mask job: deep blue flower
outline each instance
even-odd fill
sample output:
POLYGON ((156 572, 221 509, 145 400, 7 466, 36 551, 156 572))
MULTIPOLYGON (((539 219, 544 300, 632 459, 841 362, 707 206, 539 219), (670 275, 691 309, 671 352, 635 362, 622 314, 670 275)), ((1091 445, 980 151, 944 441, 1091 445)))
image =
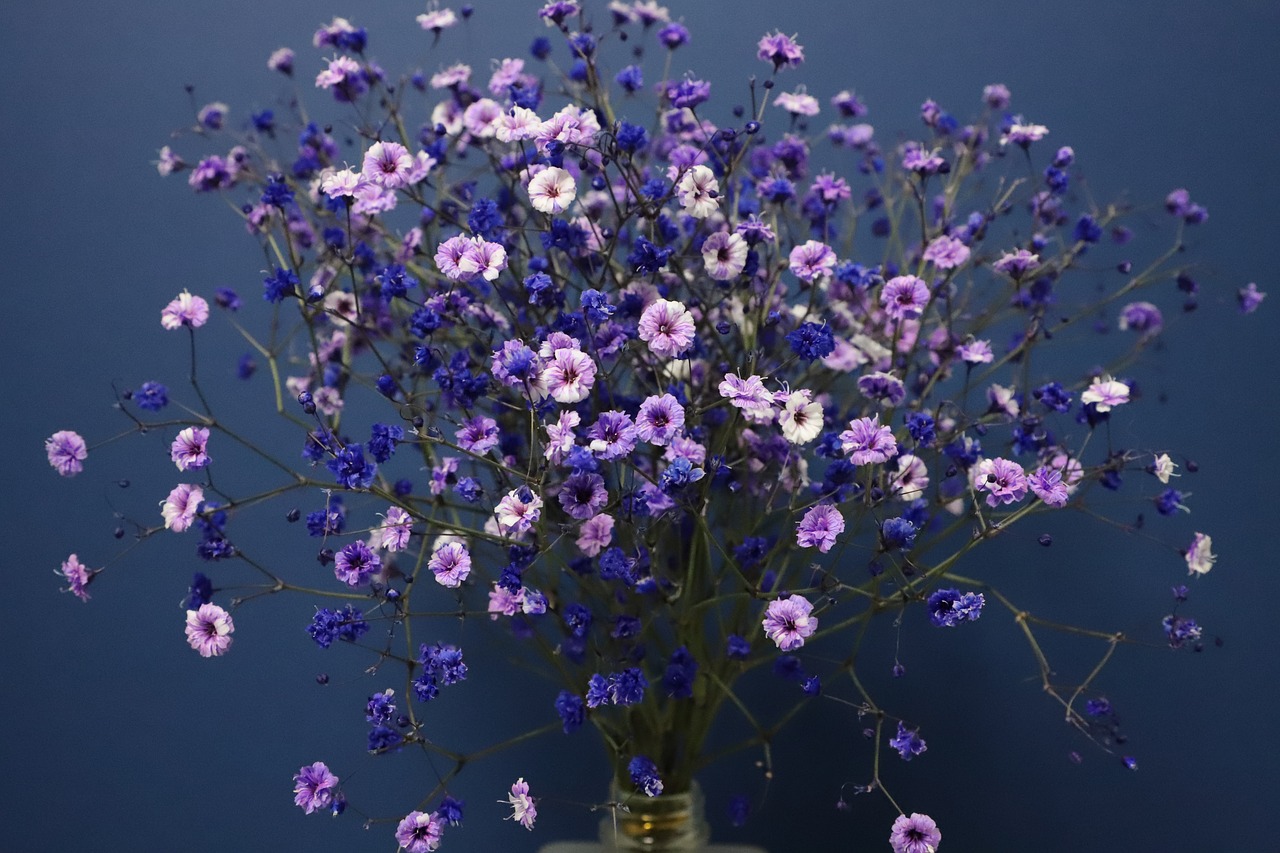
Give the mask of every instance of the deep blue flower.
POLYGON ((637 704, 643 699, 645 689, 650 685, 641 670, 635 667, 626 669, 619 673, 610 674, 608 678, 608 691, 611 704, 626 706, 637 704))
POLYGON ((479 481, 472 477, 463 477, 458 480, 453 489, 463 500, 469 503, 476 503, 483 495, 483 488, 479 481))
POLYGON ((726 641, 726 656, 732 659, 739 660, 746 659, 750 653, 750 642, 741 636, 734 634, 728 637, 726 641))
POLYGON ((746 824, 750 811, 750 798, 744 794, 738 794, 731 797, 728 806, 728 812, 731 825, 735 827, 740 827, 746 824))
POLYGON ((1056 382, 1050 382, 1033 390, 1032 396, 1048 409, 1061 413, 1069 411, 1072 401, 1072 395, 1064 389, 1062 385, 1056 382))
POLYGON ((1166 516, 1175 514, 1179 509, 1183 508, 1182 500, 1183 494, 1179 491, 1175 489, 1169 488, 1160 493, 1155 499, 1155 503, 1159 514, 1166 516))
POLYGON ((957 589, 942 589, 934 592, 928 599, 928 608, 932 624, 941 627, 953 627, 965 621, 975 621, 980 617, 985 601, 983 594, 967 593, 961 594, 957 589))
POLYGON ((306 525, 309 535, 316 537, 340 534, 344 530, 346 511, 340 496, 329 497, 326 508, 309 513, 306 518, 306 525))
POLYGON ((450 825, 459 826, 463 820, 463 812, 465 805, 465 801, 459 800, 451 796, 445 795, 435 811, 435 815, 450 825))
POLYGON ((591 611, 585 605, 575 602, 567 605, 564 609, 562 616, 566 628, 574 638, 584 638, 590 629, 593 619, 591 611))
POLYGON ((1111 714, 1113 710, 1111 703, 1106 698, 1088 699, 1085 706, 1087 714, 1094 716, 1107 716, 1111 714))
POLYGON ((294 201, 294 193, 281 175, 275 174, 270 176, 260 199, 263 204, 282 209, 294 201))
POLYGON ((1088 215, 1082 215, 1075 225, 1073 236, 1076 241, 1091 243, 1097 243, 1100 239, 1102 235, 1102 229, 1092 217, 1088 215))
POLYGON ((818 676, 814 675, 808 677, 803 681, 801 686, 804 694, 811 697, 815 697, 821 695, 821 682, 818 676))
POLYGON ((468 228, 474 233, 488 239, 495 229, 499 228, 502 224, 502 219, 495 201, 483 197, 474 203, 467 217, 468 228))
POLYGON ((397 731, 384 725, 377 725, 368 734, 368 752, 379 752, 387 750, 401 743, 403 738, 397 731))
POLYGON ((550 41, 545 37, 540 36, 534 39, 530 46, 530 52, 532 56, 539 60, 545 60, 550 53, 552 48, 550 41))
POLYGON ((425 338, 442 325, 443 321, 439 314, 431 308, 425 306, 417 309, 409 319, 409 329, 416 337, 425 338))
POLYGON ((287 296, 297 295, 297 287, 299 280, 296 274, 291 271, 277 268, 272 275, 264 280, 264 299, 273 303, 279 302, 287 296))
POLYGON ((651 798, 661 794, 664 786, 655 763, 646 756, 637 755, 629 762, 628 771, 631 779, 636 789, 651 798))
POLYGON ((644 127, 623 121, 620 124, 616 134, 616 140, 620 149, 626 152, 631 153, 643 148, 649 141, 644 127))
POLYGON ((909 434, 921 447, 930 447, 936 439, 935 421, 929 414, 921 412, 913 412, 906 417, 906 424, 909 434))
POLYGON ((369 626, 365 620, 361 611, 349 604, 337 611, 327 608, 319 609, 306 629, 320 648, 328 648, 334 641, 340 639, 352 643, 369 630, 369 626))
POLYGON ((596 708, 609 702, 609 684, 601 674, 597 673, 591 676, 588 682, 588 689, 584 700, 588 708, 596 708))
POLYGON ((886 550, 898 549, 909 550, 914 544, 917 533, 917 527, 908 519, 901 517, 885 519, 881 527, 881 538, 883 546, 886 550))
POLYGON ((371 426, 371 438, 367 445, 371 455, 377 462, 382 463, 388 461, 395 452, 398 442, 404 439, 404 430, 399 426, 376 423, 371 426))
POLYGON ((785 337, 796 355, 810 362, 834 353, 835 345, 834 337, 830 329, 825 323, 821 325, 806 322, 785 337))
POLYGON ((643 88, 643 80, 642 69, 636 65, 631 65, 624 68, 616 75, 615 80, 627 93, 631 94, 636 92, 643 88))
POLYGON ((657 272, 664 267, 674 250, 667 248, 660 248, 642 236, 636 238, 632 252, 628 255, 627 262, 635 272, 652 274, 657 272))
POLYGON ((555 708, 562 721, 562 729, 566 735, 580 728, 585 720, 585 704, 581 696, 566 690, 561 690, 555 701, 555 708))
POLYGON ((166 386, 158 382, 148 381, 142 384, 138 390, 133 392, 132 398, 139 408, 152 412, 159 411, 169 403, 166 386))
POLYGON ((641 620, 636 617, 624 614, 619 614, 613 618, 614 626, 610 632, 610 636, 616 639, 625 639, 637 636, 640 632, 642 625, 641 620))
POLYGON ((679 457, 668 465, 659 478, 659 487, 667 495, 677 493, 687 486, 702 479, 705 473, 702 468, 693 466, 691 462, 685 457, 679 457))
POLYGON ((680 646, 672 654, 662 681, 663 685, 669 696, 676 699, 689 698, 693 696, 693 682, 699 667, 685 646, 680 646))
POLYGON ((187 610, 198 610, 201 605, 211 602, 213 592, 211 580, 201 572, 196 572, 190 584, 187 598, 183 602, 183 608, 187 610))
POLYGON ((659 30, 657 36, 660 42, 670 49, 674 49, 685 44, 689 41, 690 35, 688 30, 683 24, 676 22, 671 22, 659 30))
POLYGON ((377 466, 364 458, 362 445, 358 444, 350 444, 338 451, 334 458, 327 463, 329 470, 335 474, 338 483, 347 489, 365 489, 370 486, 377 471, 377 466))
POLYGON ((918 734, 918 730, 908 730, 902 721, 898 721, 897 735, 890 739, 889 743, 891 747, 898 751, 903 760, 910 761, 913 757, 922 753, 927 749, 926 743, 918 734))

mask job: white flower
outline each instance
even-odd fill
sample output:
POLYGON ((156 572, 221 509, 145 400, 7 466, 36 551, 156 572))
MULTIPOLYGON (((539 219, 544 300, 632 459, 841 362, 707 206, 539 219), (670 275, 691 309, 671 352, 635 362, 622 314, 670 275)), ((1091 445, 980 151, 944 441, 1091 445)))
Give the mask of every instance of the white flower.
POLYGON ((793 444, 804 444, 816 439, 823 427, 823 407, 817 402, 812 400, 812 392, 808 390, 799 390, 788 395, 778 419, 784 437, 793 444))
POLYGON ((1197 532, 1194 536, 1186 555, 1186 560, 1190 574, 1204 575, 1212 569, 1218 557, 1212 553, 1212 540, 1210 536, 1197 532))
POLYGON ((680 203, 688 214, 696 218, 705 218, 718 209, 717 194, 720 187, 711 169, 704 165, 695 165, 686 172, 678 184, 677 191, 680 203))
POLYGON ((1152 472, 1162 484, 1168 485, 1170 477, 1179 476, 1173 472, 1177 466, 1172 461, 1167 453, 1156 457, 1153 463, 1152 472))
POLYGON ((551 215, 558 214, 566 209, 573 201, 576 195, 576 186, 573 178, 566 170, 556 167, 550 167, 541 171, 530 180, 528 187, 531 204, 536 210, 551 215))

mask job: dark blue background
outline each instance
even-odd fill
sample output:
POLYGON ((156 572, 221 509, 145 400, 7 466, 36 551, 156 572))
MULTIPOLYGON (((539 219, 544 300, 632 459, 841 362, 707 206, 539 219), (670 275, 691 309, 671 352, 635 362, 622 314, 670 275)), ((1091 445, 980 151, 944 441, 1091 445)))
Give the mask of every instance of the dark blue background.
MULTIPOLYGON (((171 132, 191 121, 182 83, 195 84, 198 102, 227 100, 237 123, 281 93, 264 60, 279 45, 295 47, 303 89, 320 67, 310 34, 336 13, 370 29, 372 54, 392 73, 465 59, 483 76, 491 57, 526 55, 537 4, 481 1, 471 25, 447 33, 433 54, 408 1, 347 5, 229 0, 193 7, 139 0, 118 6, 54 0, 9 10, 3 36, 8 80, 0 92, 3 186, 5 426, 9 479, 0 497, 7 539, 0 630, 2 851, 392 849, 392 823, 362 831, 360 816, 306 818, 291 804, 290 775, 300 764, 324 757, 347 778, 352 799, 379 817, 396 817, 413 808, 434 777, 416 753, 373 760, 362 754, 361 698, 384 684, 358 674, 368 661, 349 648, 318 652, 301 632, 313 605, 297 596, 240 609, 233 654, 204 662, 184 645, 178 603, 196 563, 190 538, 158 537, 109 572, 86 605, 58 592, 53 572, 70 551, 97 567, 116 553, 111 510, 150 514, 173 478, 162 435, 136 439, 95 452, 83 477, 62 481, 44 464, 41 441, 56 429, 76 428, 94 442, 126 426, 111 410, 111 386, 164 378, 181 400, 186 343, 158 326, 159 309, 183 287, 205 295, 229 283, 255 301, 260 257, 217 200, 192 198, 181 177, 161 181, 151 163, 171 132), (335 674, 329 689, 312 682, 322 668, 335 674)), ((888 764, 885 781, 904 808, 931 812, 944 832, 944 850, 1275 850, 1274 830, 1259 804, 1277 801, 1274 603, 1280 595, 1269 533, 1277 518, 1270 496, 1277 481, 1274 303, 1249 319, 1235 317, 1234 291, 1250 279, 1273 291, 1279 120, 1274 60, 1280 9, 1274 2, 898 3, 674 3, 694 34, 673 65, 712 79, 717 99, 738 99, 737 81, 761 71, 753 44, 767 29, 798 33, 809 61, 783 85, 803 80, 822 101, 846 86, 866 97, 881 141, 921 137, 916 108, 928 96, 965 119, 988 82, 1009 84, 1017 111, 1051 128, 1050 143, 1074 145, 1093 195, 1156 203, 1174 186, 1187 186, 1212 217, 1189 237, 1204 288, 1198 314, 1180 318, 1171 286, 1161 295, 1171 327, 1164 349, 1135 368, 1148 396, 1115 426, 1122 444, 1185 451, 1203 468, 1183 481, 1194 515, 1149 521, 1163 541, 1183 544, 1195 528, 1212 534, 1222 563, 1196 585, 1189 611, 1226 642, 1201 654, 1125 648, 1100 683, 1119 708, 1142 768, 1135 774, 1065 729, 1054 706, 1039 693, 1032 659, 1007 615, 995 612, 961 633, 904 628, 905 680, 887 681, 888 647, 872 641, 865 666, 882 702, 922 724, 931 749, 916 762, 888 764)), ((1168 586, 1183 580, 1176 552, 1090 525, 1055 519, 1053 550, 1036 547, 1039 526, 1011 532, 965 568, 997 577, 1012 596, 1043 615, 1157 641, 1168 586)), ((862 798, 845 814, 832 808, 840 782, 864 782, 870 768, 860 724, 835 702, 814 707, 777 744, 777 774, 767 804, 746 832, 728 830, 719 816, 725 797, 756 773, 745 753, 707 776, 718 837, 756 840, 779 852, 815 843, 883 850, 893 812, 881 797, 862 798)), ((591 835, 594 816, 556 797, 598 798, 603 782, 585 732, 566 766, 556 737, 467 769, 457 789, 471 804, 466 828, 449 832, 446 850, 531 849, 543 841, 591 835), (535 833, 501 822, 500 796, 519 774, 545 796, 535 833)), ((472 681, 430 711, 442 743, 467 748, 548 719, 545 695, 474 668, 472 681)), ((244 422, 269 405, 264 381, 238 386, 229 359, 203 364, 215 406, 244 422)), ((1088 671, 1098 647, 1055 643, 1067 681, 1088 671)), ((275 559, 314 573, 310 542, 291 529, 275 559)), ((212 352, 240 354, 234 335, 217 315, 202 335, 212 352)), ((274 537, 282 527, 274 520, 242 536, 274 537)), ((1142 511, 1132 487, 1122 512, 1142 511)), ((658 78, 655 50, 645 77, 658 78)))

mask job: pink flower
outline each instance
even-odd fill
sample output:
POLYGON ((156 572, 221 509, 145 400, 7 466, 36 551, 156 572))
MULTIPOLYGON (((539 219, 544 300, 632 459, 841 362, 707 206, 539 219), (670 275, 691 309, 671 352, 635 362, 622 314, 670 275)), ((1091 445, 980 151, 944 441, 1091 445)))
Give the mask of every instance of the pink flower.
POLYGON ((1106 412, 1115 406, 1129 402, 1130 390, 1129 386, 1108 376, 1100 378, 1095 378, 1093 383, 1081 394, 1081 402, 1085 404, 1093 404, 1098 412, 1106 412))
POLYGON ((614 524, 614 519, 608 514, 600 513, 582 523, 576 545, 586 555, 592 557, 598 556, 601 551, 611 543, 614 524))
POLYGON ((558 402, 566 404, 578 403, 587 398, 594 384, 597 371, 596 365, 588 355, 576 349, 561 348, 555 350, 554 355, 543 371, 541 378, 545 383, 550 396, 558 402))
POLYGON ((556 167, 549 167, 539 172, 530 180, 528 188, 531 204, 536 210, 551 215, 559 214, 572 203, 576 195, 576 186, 573 178, 566 170, 556 167))
POLYGON ((459 541, 447 541, 436 548, 428 562, 428 567, 433 573, 437 582, 447 588, 458 588, 470 574, 472 562, 468 549, 459 541))
POLYGON ((815 633, 819 621, 811 615, 813 605, 801 596, 790 595, 770 601, 762 625, 766 635, 773 640, 781 651, 790 652, 803 646, 806 639, 815 633))
POLYGON ((234 624, 229 612, 216 605, 208 603, 201 605, 199 610, 187 610, 185 632, 189 645, 203 657, 219 656, 225 653, 232 643, 231 635, 234 631, 234 624))
POLYGON ((387 511, 382 525, 378 528, 379 546, 393 552, 405 550, 412 530, 412 518, 406 510, 396 506, 390 506, 387 511))
POLYGON ((512 813, 507 819, 512 819, 528 830, 532 830, 537 816, 537 812, 534 800, 529 794, 529 786, 521 776, 512 786, 506 802, 512 807, 512 813))
POLYGON ((381 141, 373 144, 364 155, 361 175, 367 180, 386 189, 392 190, 408 185, 407 176, 414 166, 414 160, 406 147, 398 143, 381 141))
POLYGON ((495 137, 496 123, 503 113, 503 107, 490 98, 482 98, 467 106, 463 113, 463 123, 468 132, 473 136, 480 139, 485 139, 495 137))
POLYGON ((500 531, 505 535, 525 533, 539 518, 543 500, 526 487, 521 487, 510 492, 501 499, 494 512, 500 531))
POLYGON ((503 269, 507 268, 507 255, 504 247, 499 243, 485 241, 480 238, 476 238, 457 261, 457 266, 462 278, 471 278, 478 275, 487 281, 494 281, 503 269))
POLYGON ((544 425, 548 436, 543 455, 553 464, 558 465, 572 449, 576 442, 575 428, 580 425, 581 419, 577 412, 569 411, 559 413, 557 423, 544 425))
POLYGON ((45 440, 45 446, 48 462, 61 476, 68 477, 73 476, 83 470, 83 462, 87 457, 87 448, 84 439, 75 431, 63 430, 55 433, 45 440))
POLYGON ((965 363, 972 364, 991 363, 995 357, 988 340, 971 340, 957 347, 956 353, 965 363))
POLYGON ((775 100, 775 106, 779 107, 794 115, 811 117, 819 114, 820 106, 816 98, 808 94, 804 86, 800 86, 794 93, 780 93, 775 100))
POLYGON ((898 470, 890 483, 890 491, 897 498, 904 501, 911 501, 921 497, 929 484, 927 464, 921 459, 911 454, 903 454, 898 457, 898 470))
POLYGON ((817 547, 821 553, 827 553, 835 543, 837 536, 845 530, 845 521, 838 508, 831 504, 821 504, 811 508, 797 525, 797 544, 803 548, 817 547))
POLYGON ((199 328, 207 322, 209 315, 209 307, 207 301, 200 297, 192 295, 185 290, 162 310, 161 322, 163 329, 172 330, 185 326, 193 328, 199 328))
POLYGON ((502 114, 497 120, 494 127, 496 136, 499 141, 506 142, 519 141, 533 137, 542 123, 538 116, 532 110, 517 106, 502 114))
POLYGON ((792 249, 789 255, 789 267, 791 272, 803 281, 811 282, 831 274, 836 262, 835 252, 826 244, 818 241, 810 240, 792 249))
POLYGON ((171 491, 166 500, 162 502, 162 515, 165 521, 165 527, 176 532, 183 532, 190 526, 194 519, 199 505, 203 499, 203 491, 200 486, 189 484, 180 484, 171 491))
POLYGON ((682 354, 690 348, 695 336, 695 323, 692 315, 681 302, 662 299, 658 299, 645 309, 638 324, 639 337, 648 344, 651 351, 656 355, 669 358, 682 354))
POLYGON ((961 240, 945 235, 941 235, 933 240, 926 249, 923 255, 923 259, 933 263, 938 269, 949 270, 960 266, 967 261, 970 255, 970 250, 961 240))
POLYGON ((207 466, 211 460, 207 452, 207 445, 210 433, 207 428, 197 427, 187 427, 180 432, 171 444, 171 458, 180 471, 196 470, 207 466))
POLYGON ((88 601, 90 597, 87 591, 87 586, 92 580, 96 572, 81 564, 76 554, 71 554, 61 565, 60 574, 69 582, 64 591, 69 591, 83 601, 88 601))

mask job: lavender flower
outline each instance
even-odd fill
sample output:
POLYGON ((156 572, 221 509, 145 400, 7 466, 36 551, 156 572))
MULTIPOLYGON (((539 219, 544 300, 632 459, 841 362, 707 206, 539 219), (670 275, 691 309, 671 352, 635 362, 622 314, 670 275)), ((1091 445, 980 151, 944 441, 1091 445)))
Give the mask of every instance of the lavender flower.
POLYGON ((790 595, 771 601, 767 608, 763 626, 765 634, 784 652, 793 651, 803 646, 806 639, 814 634, 817 629, 818 619, 810 615, 813 609, 812 604, 800 596, 790 595))
POLYGON ((935 853, 941 840, 941 834, 932 818, 921 813, 912 813, 909 817, 901 814, 895 819, 889 840, 894 853, 935 853))
POLYGON ((87 457, 87 448, 84 439, 75 431, 63 430, 55 433, 45 440, 45 448, 49 463, 61 476, 70 477, 83 471, 83 462, 87 457))
POLYGON ((232 643, 231 635, 235 629, 234 623, 229 613, 217 605, 207 603, 202 605, 196 610, 187 610, 185 631, 188 644, 203 657, 219 656, 225 653, 232 643))

